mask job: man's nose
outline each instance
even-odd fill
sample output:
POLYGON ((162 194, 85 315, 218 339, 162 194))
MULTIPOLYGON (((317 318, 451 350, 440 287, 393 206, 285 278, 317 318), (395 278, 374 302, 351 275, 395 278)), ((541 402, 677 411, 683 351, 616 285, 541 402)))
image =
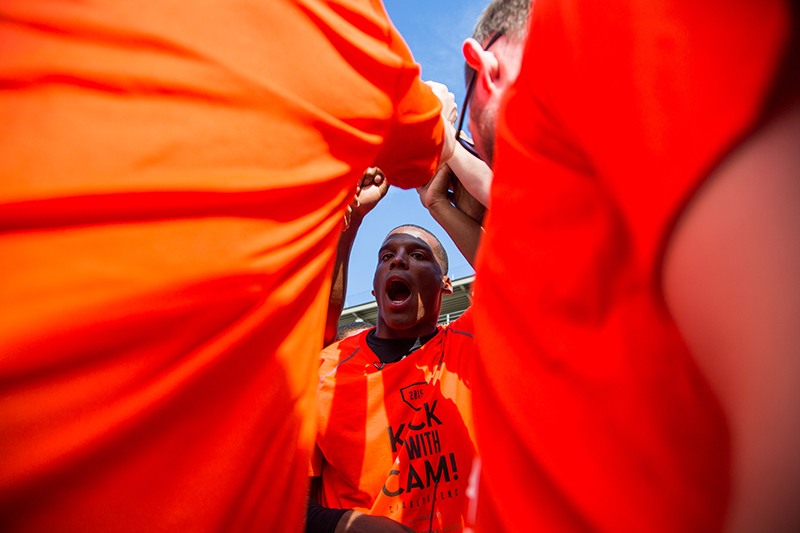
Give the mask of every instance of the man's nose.
POLYGON ((391 268, 404 268, 404 269, 408 267, 408 263, 406 258, 403 253, 397 253, 392 259, 391 268))

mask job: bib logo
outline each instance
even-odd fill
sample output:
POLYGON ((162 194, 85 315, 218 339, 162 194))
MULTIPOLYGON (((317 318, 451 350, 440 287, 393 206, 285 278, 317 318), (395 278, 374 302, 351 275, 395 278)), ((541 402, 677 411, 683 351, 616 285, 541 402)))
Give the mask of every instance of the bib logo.
POLYGON ((412 422, 401 424, 397 430, 390 426, 387 429, 392 452, 396 453, 404 448, 410 461, 418 460, 416 469, 414 463, 408 463, 408 472, 402 473, 398 470, 392 470, 389 474, 389 479, 381 491, 390 498, 417 489, 426 489, 442 480, 447 482, 458 479, 455 453, 442 454, 442 445, 439 435, 439 428, 443 423, 436 414, 436 409, 439 399, 435 400, 430 404, 423 400, 426 383, 420 382, 401 389, 403 400, 417 412, 412 422), (424 472, 424 481, 420 472, 424 472), (393 485, 392 490, 386 485, 393 485), (424 407, 424 417, 421 415, 424 407))
POLYGON ((410 520, 422 520, 421 525, 431 520, 435 502, 436 524, 431 531, 437 532, 463 530, 464 492, 470 469, 463 470, 464 461, 471 462, 473 449, 469 443, 468 431, 455 401, 444 394, 438 381, 434 379, 431 384, 421 381, 394 390, 393 395, 399 390, 403 402, 413 410, 409 411, 395 400, 394 423, 385 428, 394 463, 387 473, 381 492, 391 517, 406 524, 410 520))
MULTIPOLYGON (((426 458, 424 461, 424 468, 425 482, 412 464, 409 466, 408 474, 406 480, 400 479, 392 480, 393 477, 400 477, 402 473, 398 470, 391 470, 389 475, 390 479, 383 486, 382 491, 386 496, 393 497, 398 496, 406 492, 410 492, 414 489, 426 489, 432 486, 438 486, 440 481, 451 482, 451 472, 454 481, 458 480, 457 468, 454 453, 448 453, 452 470, 448 470, 447 457, 443 455, 438 457, 439 461, 436 465, 426 458), (390 490, 388 485, 394 485, 397 490, 390 490)), ((452 491, 449 496, 452 497, 452 491)))
POLYGON ((402 400, 413 409, 416 411, 420 411, 425 391, 425 387, 429 384, 425 382, 418 382, 400 389, 402 400))

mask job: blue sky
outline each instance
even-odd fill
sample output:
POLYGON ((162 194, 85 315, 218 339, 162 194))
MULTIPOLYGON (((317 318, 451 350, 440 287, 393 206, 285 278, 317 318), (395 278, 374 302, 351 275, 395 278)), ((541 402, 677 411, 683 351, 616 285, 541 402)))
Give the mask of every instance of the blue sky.
MULTIPOLYGON (((384 0, 384 4, 391 19, 405 39, 421 69, 422 79, 442 82, 455 94, 457 103, 461 105, 464 95, 462 43, 470 35, 478 17, 489 0, 384 0)), ((345 307, 370 301, 374 299, 370 293, 379 246, 387 233, 393 228, 406 223, 416 224, 432 231, 442 242, 448 252, 451 279, 458 279, 473 274, 473 270, 462 256, 449 237, 421 205, 416 190, 405 191, 392 187, 387 195, 362 224, 352 250, 345 307)))

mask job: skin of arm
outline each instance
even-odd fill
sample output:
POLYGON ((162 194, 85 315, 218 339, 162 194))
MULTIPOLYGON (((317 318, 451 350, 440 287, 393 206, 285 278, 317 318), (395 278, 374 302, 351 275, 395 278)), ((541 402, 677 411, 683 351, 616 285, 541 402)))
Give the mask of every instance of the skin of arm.
POLYGON ((359 228, 364 218, 388 192, 389 184, 381 170, 373 167, 366 171, 359 181, 353 201, 347 209, 345 216, 345 228, 341 234, 337 248, 337 253, 334 265, 333 276, 324 336, 324 347, 337 340, 339 318, 344 307, 345 300, 350 253, 359 228))
POLYGON ((469 193, 486 208, 490 208, 490 197, 493 174, 492 170, 485 162, 469 153, 460 143, 457 142, 453 155, 447 163, 469 193))
POLYGON ((662 278, 665 300, 698 365, 718 397, 727 416, 731 438, 731 500, 726 530, 733 533, 760 531, 781 532, 800 531, 800 372, 800 149, 800 103, 767 123, 724 160, 709 178, 682 215, 667 247, 662 278))
POLYGON ((439 163, 440 168, 452 158, 456 149, 460 145, 455 138, 455 131, 453 125, 458 117, 457 107, 455 103, 455 96, 445 85, 437 82, 429 81, 423 82, 428 85, 440 101, 442 105, 441 116, 443 120, 445 133, 443 145, 439 163))
POLYGON ((458 113, 453 94, 449 91, 445 85, 435 82, 424 82, 429 85, 442 104, 442 115, 445 125, 445 144, 440 162, 440 170, 446 164, 455 172, 468 192, 484 206, 489 207, 491 185, 493 174, 491 168, 482 160, 469 153, 455 138, 456 133, 453 125, 458 117, 458 113))
POLYGON ((475 220, 482 226, 487 209, 484 205, 479 202, 475 197, 470 194, 454 173, 451 173, 451 186, 452 192, 448 192, 448 198, 452 204, 467 215, 475 220))
POLYGON ((433 217, 451 237, 458 248, 473 268, 477 251, 482 235, 482 229, 479 222, 452 204, 448 193, 453 175, 451 170, 446 166, 437 172, 427 185, 417 188, 422 203, 429 211, 433 217))

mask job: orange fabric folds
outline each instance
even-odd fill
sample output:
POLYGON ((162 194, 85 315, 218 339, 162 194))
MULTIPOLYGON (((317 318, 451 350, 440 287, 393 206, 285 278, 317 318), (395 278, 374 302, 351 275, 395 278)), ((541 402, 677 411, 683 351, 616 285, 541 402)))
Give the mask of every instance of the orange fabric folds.
POLYGON ((481 356, 474 377, 474 412, 483 466, 476 531, 497 533, 533 530, 560 532, 721 532, 728 503, 730 446, 726 418, 661 299, 661 258, 675 220, 707 174, 758 120, 787 41, 787 7, 780 2, 610 1, 606 2, 535 0, 521 73, 508 95, 498 128, 492 201, 476 274, 475 318, 481 356))
POLYGON ((333 258, 342 214, 359 175, 385 153, 410 164, 386 169, 393 182, 408 188, 425 183, 438 162, 442 132, 438 100, 418 78, 418 68, 379 4, 369 1, 332 2, 272 0, 238 2, 105 0, 20 2, 1 0, 0 9, 0 329, 0 518, 4 531, 301 531, 308 456, 313 443, 313 395, 333 258), (384 141, 401 137, 408 141, 384 150, 384 141))

